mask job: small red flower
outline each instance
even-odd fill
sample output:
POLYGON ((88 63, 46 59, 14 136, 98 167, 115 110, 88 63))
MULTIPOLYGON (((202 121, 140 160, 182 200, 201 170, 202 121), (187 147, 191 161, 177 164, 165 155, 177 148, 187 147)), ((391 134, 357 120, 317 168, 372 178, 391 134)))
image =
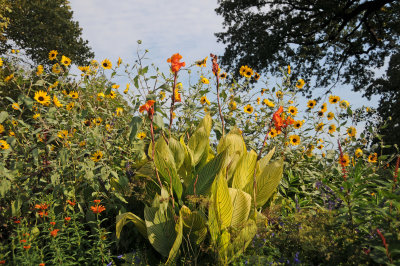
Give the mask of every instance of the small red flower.
POLYGON ((65 221, 69 222, 71 219, 71 217, 65 217, 65 219, 64 217, 65 221))
POLYGON ((50 232, 50 233, 52 237, 56 237, 58 233, 58 231, 61 229, 55 229, 50 232))
POLYGON ((39 266, 45 266, 45 263, 40 263, 39 266))
POLYGON ((5 260, 1 260, 0 263, 1 264, 5 264, 6 261, 5 260))
POLYGON ((43 211, 39 211, 38 213, 41 217, 48 216, 48 212, 43 211))
POLYGON ((26 250, 28 250, 32 247, 29 245, 25 246, 22 247, 26 250))
POLYGON ((107 209, 102 205, 97 205, 95 206, 91 206, 91 209, 94 214, 96 214, 100 213, 105 210, 107 209))
POLYGON ((24 243, 28 242, 24 239, 20 240, 20 243, 24 243))
POLYGON ((16 224, 20 224, 22 222, 19 220, 15 220, 14 223, 16 224))
POLYGON ((65 201, 71 206, 75 206, 76 203, 74 199, 74 201, 69 200, 65 201))
POLYGON ((173 53, 172 57, 167 59, 167 62, 170 63, 171 63, 171 71, 175 73, 179 71, 181 67, 183 67, 185 66, 185 62, 179 62, 182 58, 182 56, 178 53, 174 54, 173 53))
POLYGON ((35 207, 37 209, 45 210, 50 206, 48 204, 44 203, 42 204, 36 204, 35 207))
POLYGON ((98 204, 102 201, 97 199, 92 201, 96 204, 98 204))
POLYGON ((54 222, 50 222, 50 225, 54 226, 56 223, 54 222))

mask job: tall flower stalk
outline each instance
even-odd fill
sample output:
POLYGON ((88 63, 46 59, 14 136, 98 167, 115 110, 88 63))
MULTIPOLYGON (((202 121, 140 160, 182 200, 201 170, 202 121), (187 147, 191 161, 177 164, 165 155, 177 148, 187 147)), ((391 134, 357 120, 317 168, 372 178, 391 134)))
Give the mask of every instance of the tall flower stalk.
POLYGON ((224 120, 222 113, 220 101, 219 88, 219 66, 217 62, 217 56, 213 54, 210 54, 210 57, 212 57, 212 62, 213 66, 212 71, 216 77, 217 87, 217 100, 219 111, 219 115, 221 120, 222 128, 222 135, 224 136, 225 131, 224 120))

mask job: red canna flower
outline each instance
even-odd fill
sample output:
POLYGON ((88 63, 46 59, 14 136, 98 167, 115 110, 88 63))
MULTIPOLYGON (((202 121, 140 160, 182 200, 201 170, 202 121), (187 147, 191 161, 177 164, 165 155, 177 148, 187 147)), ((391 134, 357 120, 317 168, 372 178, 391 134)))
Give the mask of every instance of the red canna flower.
POLYGON ((172 57, 167 59, 167 62, 170 63, 171 63, 171 71, 175 73, 179 71, 181 67, 183 67, 185 66, 185 62, 179 62, 182 58, 182 56, 178 53, 174 54, 173 53, 172 57))
POLYGON ((100 213, 105 210, 107 209, 102 205, 97 205, 95 206, 91 206, 91 209, 94 214, 96 214, 100 213))
POLYGON ((154 113, 154 109, 151 107, 154 105, 155 101, 153 100, 148 100, 144 105, 140 106, 139 111, 141 113, 143 113, 143 111, 147 111, 149 113, 154 113))
POLYGON ((283 120, 281 116, 282 111, 283 113, 283 108, 281 105, 280 107, 273 115, 273 120, 275 125, 275 129, 278 131, 280 131, 281 127, 285 124, 283 124, 283 120))
POLYGON ((58 231, 61 229, 55 229, 50 232, 50 233, 52 237, 56 237, 58 233, 58 231))
POLYGON ((74 199, 74 201, 69 200, 65 201, 71 206, 75 206, 76 203, 74 199))

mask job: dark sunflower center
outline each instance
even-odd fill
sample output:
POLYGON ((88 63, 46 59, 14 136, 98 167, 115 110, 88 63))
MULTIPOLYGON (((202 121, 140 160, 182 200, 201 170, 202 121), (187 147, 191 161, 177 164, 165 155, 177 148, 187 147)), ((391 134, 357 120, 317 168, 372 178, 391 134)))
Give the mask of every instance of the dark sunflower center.
POLYGON ((292 113, 296 112, 292 109, 289 111, 292 113))
POLYGON ((295 138, 292 140, 295 144, 297 141, 297 139, 295 138))
POLYGON ((102 157, 99 155, 98 154, 96 158, 99 159, 102 157))
POLYGON ((40 96, 39 98, 38 96, 39 101, 44 101, 44 97, 40 96))
POLYGON ((109 65, 107 63, 103 63, 103 66, 106 67, 109 65))
POLYGON ((246 72, 247 75, 251 75, 251 72, 246 72))

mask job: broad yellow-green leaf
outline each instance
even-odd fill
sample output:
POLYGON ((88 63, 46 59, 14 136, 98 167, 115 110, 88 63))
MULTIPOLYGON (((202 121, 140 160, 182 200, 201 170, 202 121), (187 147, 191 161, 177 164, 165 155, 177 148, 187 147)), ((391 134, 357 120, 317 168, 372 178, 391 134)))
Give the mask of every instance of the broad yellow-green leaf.
POLYGON ((238 189, 233 188, 229 188, 229 192, 232 203, 233 209, 232 217, 231 226, 236 229, 239 229, 245 224, 248 219, 251 207, 251 204, 252 198, 249 194, 238 189))
POLYGON ((246 224, 240 232, 235 238, 231 240, 231 244, 228 247, 228 259, 227 263, 230 263, 240 255, 243 253, 254 237, 257 231, 257 229, 256 222, 251 219, 246 222, 246 224))
POLYGON ((141 218, 130 212, 128 212, 117 216, 116 219, 116 235, 118 239, 120 238, 120 234, 122 230, 123 227, 129 222, 133 222, 136 227, 141 234, 147 239, 147 232, 145 223, 141 218))
MULTIPOLYGON (((218 241, 220 233, 216 211, 214 207, 214 205, 212 201, 211 203, 208 212, 208 226, 210 233, 211 239, 213 244, 216 245, 218 244, 218 241)), ((214 182, 213 187, 215 184, 214 182)), ((212 189, 213 191, 215 190, 213 189, 212 189)))
POLYGON ((184 161, 182 165, 178 171, 179 176, 182 178, 183 178, 183 186, 186 188, 190 182, 191 181, 193 168, 192 165, 192 158, 191 154, 188 149, 184 141, 182 136, 180 139, 180 142, 182 146, 184 149, 184 161))
MULTIPOLYGON (((179 200, 181 198, 183 189, 182 188, 182 184, 178 176, 173 155, 170 149, 167 144, 163 138, 159 138, 156 142, 155 147, 154 162, 160 175, 170 186, 172 181, 172 187, 179 200)), ((150 147, 148 152, 151 152, 152 147, 150 147)))
POLYGON ((166 265, 170 265, 174 264, 176 258, 179 252, 180 247, 182 242, 183 234, 183 220, 181 212, 180 214, 178 222, 178 223, 175 228, 176 229, 176 233, 177 235, 173 245, 169 253, 168 259, 166 263, 166 265))
POLYGON ((207 194, 210 190, 210 188, 214 181, 217 175, 225 163, 227 159, 227 152, 222 152, 215 157, 202 168, 198 173, 194 173, 193 177, 187 188, 186 195, 203 195, 207 194))
POLYGON ((206 220, 205 219, 200 213, 196 211, 192 212, 186 206, 182 206, 180 213, 183 219, 183 224, 184 226, 183 231, 185 236, 188 236, 189 239, 192 244, 199 245, 205 238, 207 234, 206 220))
POLYGON ((158 251, 162 256, 167 257, 169 256, 169 253, 175 241, 177 235, 175 229, 175 224, 173 214, 170 208, 167 208, 164 212, 161 207, 150 207, 146 206, 144 210, 144 214, 145 222, 147 230, 147 236, 149 241, 156 251, 158 251))
POLYGON ((233 208, 226 179, 221 173, 217 177, 215 186, 211 196, 213 202, 212 203, 215 209, 218 222, 220 231, 230 226, 232 219, 233 208))
POLYGON ((275 190, 279 184, 282 177, 283 171, 283 158, 269 163, 257 177, 256 180, 257 184, 256 193, 257 207, 262 207, 268 200, 272 195, 275 190))
POLYGON ((235 188, 242 190, 246 187, 246 185, 252 182, 253 182, 254 171, 256 164, 257 160, 257 156, 256 151, 252 150, 249 152, 245 152, 240 159, 237 164, 237 166, 234 172, 233 176, 232 187, 235 188))
POLYGON ((192 156, 193 161, 192 162, 195 167, 200 164, 204 164, 207 161, 209 145, 209 138, 212 124, 212 120, 210 114, 206 114, 202 121, 201 121, 193 134, 190 138, 188 144, 188 149, 192 156))
POLYGON ((228 257, 228 253, 231 240, 231 236, 229 232, 226 230, 224 230, 221 235, 219 239, 218 250, 221 262, 225 265, 227 265, 228 257))
POLYGON ((260 159, 258 163, 259 163, 260 171, 261 172, 263 171, 266 165, 267 165, 274 154, 275 150, 275 146, 273 149, 269 151, 267 155, 260 159))
POLYGON ((171 137, 169 140, 168 147, 169 145, 170 151, 171 151, 174 158, 176 169, 180 169, 180 168, 184 162, 185 158, 185 149, 181 143, 177 140, 171 137))

